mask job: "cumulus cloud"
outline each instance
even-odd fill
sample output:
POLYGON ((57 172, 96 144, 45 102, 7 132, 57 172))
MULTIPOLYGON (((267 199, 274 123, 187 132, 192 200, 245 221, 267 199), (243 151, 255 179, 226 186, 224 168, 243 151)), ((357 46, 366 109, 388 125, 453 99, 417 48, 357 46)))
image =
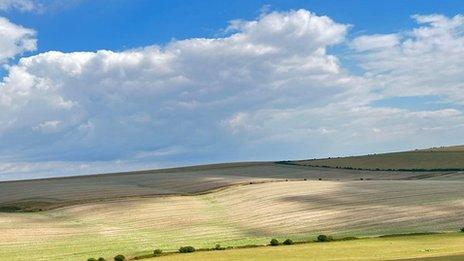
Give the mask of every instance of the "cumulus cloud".
POLYGON ((105 51, 72 53, 49 52, 22 59, 11 68, 1 84, 0 95, 0 129, 2 144, 8 143, 9 152, 16 150, 24 152, 25 143, 15 144, 10 143, 12 135, 25 141, 34 140, 34 146, 27 146, 31 157, 37 154, 46 155, 47 159, 77 158, 89 160, 111 160, 121 157, 127 157, 139 150, 154 150, 177 144, 184 144, 196 148, 209 147, 214 139, 221 139, 221 121, 239 110, 251 110, 262 107, 286 107, 290 103, 307 105, 325 103, 336 95, 344 93, 351 78, 341 72, 337 58, 326 53, 326 47, 341 42, 346 33, 346 26, 336 23, 327 17, 320 17, 304 10, 281 13, 271 13, 255 21, 235 24, 235 32, 225 38, 201 39, 190 39, 173 42, 165 46, 153 46, 120 52, 105 51))
POLYGON ((464 129, 462 112, 455 107, 432 110, 410 110, 391 107, 379 108, 371 104, 377 100, 395 96, 436 94, 459 100, 458 90, 462 90, 461 77, 462 50, 460 16, 449 18, 441 16, 414 16, 422 26, 405 33, 360 36, 349 43, 364 71, 364 75, 354 75, 329 51, 331 46, 345 43, 349 27, 305 10, 271 12, 251 21, 235 20, 230 23, 227 36, 219 38, 195 38, 170 42, 163 46, 150 46, 118 52, 107 50, 67 53, 52 51, 20 59, 18 63, 9 67, 7 74, 0 83, 0 163, 4 162, 4 172, 12 172, 11 162, 16 162, 23 172, 34 169, 58 171, 56 166, 70 165, 70 169, 80 173, 78 166, 84 161, 86 172, 112 162, 124 162, 118 168, 151 164, 190 163, 238 160, 300 158, 308 156, 316 156, 398 148, 394 143, 403 146, 420 146, 431 140, 439 143, 445 134, 458 136, 464 129), (432 69, 451 77, 445 78, 430 74, 432 69), (422 64, 429 59, 439 61, 431 65, 422 64), (440 57, 453 53, 454 57, 440 57), (446 91, 455 91, 453 96, 446 91))
POLYGON ((35 31, 31 29, 22 27, 22 26, 12 23, 7 19, 3 17, 0 17, 0 64, 8 59, 16 56, 25 52, 33 51, 37 48, 35 36, 35 31))
POLYGON ((453 102, 464 103, 464 16, 458 15, 450 18, 442 15, 414 15, 413 18, 420 26, 411 30, 394 34, 361 36, 353 40, 352 45, 356 50, 363 52, 356 56, 360 62, 360 66, 365 69, 367 77, 377 86, 379 92, 386 96, 404 96, 437 95, 453 102))
POLYGON ((267 147, 272 149, 290 147, 295 151, 294 156, 305 155, 310 156, 318 153, 327 154, 332 153, 346 155, 362 152, 378 152, 380 147, 384 150, 407 149, 436 144, 457 144, 463 141, 461 134, 464 130, 464 116, 460 110, 450 109, 415 111, 388 107, 382 108, 349 104, 334 103, 327 106, 314 108, 307 107, 289 108, 284 110, 268 109, 238 114, 224 122, 239 138, 244 140, 245 148, 250 150, 254 147, 267 147), (313 152, 307 152, 311 149, 318 150, 313 152), (435 142, 430 144, 426 141, 435 142))

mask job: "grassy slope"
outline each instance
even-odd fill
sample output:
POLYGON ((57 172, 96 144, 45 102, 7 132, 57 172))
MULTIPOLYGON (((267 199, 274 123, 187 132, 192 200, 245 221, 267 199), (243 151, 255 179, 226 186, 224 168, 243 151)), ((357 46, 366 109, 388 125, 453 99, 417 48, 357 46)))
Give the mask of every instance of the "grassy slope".
POLYGON ((255 248, 208 252, 199 252, 191 254, 182 254, 149 259, 153 261, 158 260, 162 261, 173 260, 214 260, 218 261, 225 260, 249 260, 251 256, 255 261, 264 260, 362 260, 397 260, 407 258, 422 258, 427 257, 438 256, 441 258, 423 259, 432 261, 460 260, 464 260, 464 250, 461 245, 464 245, 464 234, 448 234, 444 235, 408 236, 385 238, 377 238, 348 241, 325 243, 316 243, 288 246, 255 248), (452 260, 452 255, 456 255, 461 253, 461 255, 452 260))
POLYGON ((386 170, 391 169, 410 169, 423 169, 427 170, 436 169, 464 169, 464 146, 456 146, 452 147, 436 148, 423 150, 419 150, 403 152, 346 157, 296 161, 294 163, 302 165, 313 166, 346 167, 375 170, 376 169, 386 170))
POLYGON ((251 244, 266 244, 273 236, 281 240, 287 237, 297 240, 309 240, 322 233, 332 234, 336 237, 374 235, 428 231, 454 231, 461 226, 464 213, 464 183, 444 181, 353 181, 349 182, 313 181, 278 182, 234 187, 204 195, 122 199, 109 202, 91 203, 35 213, 0 213, 0 256, 15 260, 28 260, 33 255, 38 260, 84 260, 92 255, 110 257, 120 253, 127 255, 143 254, 155 248, 173 250, 183 245, 192 245, 196 247, 211 247, 218 243, 224 246, 233 246, 251 244))

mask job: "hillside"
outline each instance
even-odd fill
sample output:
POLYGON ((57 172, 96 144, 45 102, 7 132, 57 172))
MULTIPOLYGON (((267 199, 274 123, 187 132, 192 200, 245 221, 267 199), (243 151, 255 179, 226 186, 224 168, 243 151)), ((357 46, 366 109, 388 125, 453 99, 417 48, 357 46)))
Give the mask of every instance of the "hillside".
POLYGON ((323 233, 339 237, 361 236, 437 231, 455 231, 463 226, 462 219, 464 212, 464 178, 461 171, 453 170, 452 162, 461 165, 462 147, 448 147, 406 152, 320 160, 332 163, 343 162, 371 168, 377 164, 384 164, 386 169, 412 167, 419 163, 441 171, 376 171, 307 166, 315 161, 230 163, 145 171, 46 179, 0 182, 0 255, 11 260, 29 260, 30 255, 40 260, 84 260, 91 256, 104 256, 108 258, 120 253, 130 256, 150 253, 154 246, 170 252, 184 245, 192 245, 199 248, 213 246, 218 243, 224 246, 241 246, 251 244, 266 244, 270 238, 307 240, 323 233))
POLYGON ((381 181, 286 181, 232 187, 204 195, 133 198, 83 204, 35 213, 0 213, 0 256, 15 260, 28 260, 32 255, 38 260, 84 260, 91 256, 104 256, 108 258, 120 253, 130 256, 150 253, 155 247, 172 251, 183 245, 192 245, 197 248, 212 247, 218 243, 224 246, 240 246, 250 244, 266 244, 272 238, 302 240, 309 240, 320 234, 329 234, 336 237, 355 236, 364 236, 431 231, 457 231, 462 225, 464 191, 462 181, 395 181, 385 180, 381 181))
POLYGON ((341 157, 318 159, 308 160, 292 161, 288 163, 297 165, 319 167, 341 168, 348 169, 377 170, 398 170, 402 171, 406 170, 413 171, 464 171, 464 146, 454 146, 450 147, 442 147, 411 151, 390 153, 365 155, 361 156, 341 157))
POLYGON ((290 179, 291 180, 335 180, 345 181, 365 179, 380 180, 404 180, 430 178, 453 179, 457 177, 447 172, 428 173, 425 177, 422 173, 406 172, 384 172, 345 170, 286 165, 269 162, 256 162, 252 163, 241 163, 219 164, 169 169, 121 173, 34 180, 0 182, 0 211, 42 210, 81 203, 128 197, 171 195, 192 195, 233 185, 290 179))

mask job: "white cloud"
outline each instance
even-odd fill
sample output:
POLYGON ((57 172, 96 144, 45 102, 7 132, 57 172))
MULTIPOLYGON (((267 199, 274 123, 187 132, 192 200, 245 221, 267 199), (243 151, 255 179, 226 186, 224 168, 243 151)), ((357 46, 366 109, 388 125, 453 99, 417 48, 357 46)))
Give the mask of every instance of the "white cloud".
POLYGON ((235 115, 230 120, 235 124, 227 126, 233 135, 244 142, 243 150, 255 150, 255 148, 273 150, 287 148, 282 152, 299 158, 328 155, 348 155, 352 154, 393 150, 414 148, 439 144, 456 144, 463 140, 461 135, 464 131, 464 115, 459 111, 450 109, 423 111, 412 111, 394 108, 377 108, 369 106, 358 106, 351 104, 334 103, 324 107, 312 108, 305 107, 289 108, 284 110, 268 109, 239 114, 241 122, 235 121, 235 115), (295 154, 287 151, 290 147, 295 154))
POLYGON ((120 162, 115 168, 152 164, 185 163, 262 159, 272 159, 366 152, 459 142, 464 132, 464 119, 461 111, 455 107, 432 109, 377 108, 372 101, 389 97, 433 94, 461 102, 463 58, 461 17, 448 18, 441 16, 415 16, 421 27, 405 32, 383 35, 360 36, 349 43, 365 72, 362 76, 352 75, 328 49, 332 46, 344 43, 349 26, 337 23, 326 16, 318 16, 306 10, 266 13, 254 21, 233 20, 228 29, 230 35, 220 38, 195 38, 172 42, 164 46, 151 46, 118 52, 106 50, 69 53, 52 51, 20 59, 18 63, 9 67, 7 75, 0 84, 0 162, 7 164, 4 173, 13 173, 10 163, 34 169, 57 171, 59 166, 68 165, 79 174, 77 166, 85 161, 87 174, 93 167, 97 170, 107 163, 120 162))
POLYGON ((357 55, 361 65, 366 71, 366 75, 384 96, 410 96, 433 95, 441 96, 450 101, 464 103, 464 16, 458 15, 450 18, 440 15, 416 15, 412 16, 420 26, 411 30, 395 34, 364 36, 354 39, 352 46, 359 51, 367 51, 357 55))
POLYGON ((356 38, 352 41, 351 46, 358 51, 364 51, 380 49, 387 48, 391 48, 395 46, 399 43, 398 35, 394 34, 388 34, 386 35, 375 35, 361 36, 356 38))
POLYGON ((35 31, 12 23, 6 18, 0 17, 0 64, 10 58, 12 58, 22 53, 36 50, 36 46, 35 31))
POLYGON ((0 10, 7 11, 12 9, 16 9, 22 11, 32 11, 37 8, 37 6, 35 2, 31 0, 0 0, 0 10))
POLYGON ((54 177, 74 175, 78 174, 82 175, 89 174, 108 173, 116 171, 126 171, 152 169, 164 167, 170 167, 170 165, 161 165, 151 162, 140 162, 116 160, 114 161, 88 162, 86 161, 57 161, 35 162, 12 162, 6 163, 0 162, 0 180, 30 179, 40 177, 54 177))
POLYGON ((225 135, 221 122, 239 110, 251 110, 264 107, 286 107, 290 104, 325 104, 336 96, 349 91, 349 82, 356 81, 341 71, 337 58, 326 53, 326 48, 343 40, 347 27, 336 23, 327 17, 320 17, 304 10, 281 13, 271 13, 251 22, 242 22, 234 27, 236 32, 227 37, 208 39, 190 39, 172 42, 164 47, 154 46, 120 52, 107 51, 66 53, 58 52, 48 52, 25 58, 21 58, 17 65, 12 66, 0 86, 0 144, 8 145, 9 152, 20 151, 22 157, 33 157, 37 154, 48 155, 47 159, 60 160, 65 152, 69 158, 76 157, 91 160, 111 160, 132 155, 136 151, 151 151, 178 145, 183 145, 200 150, 225 135), (23 139, 24 143, 14 144, 9 142, 12 136, 23 139), (29 146, 25 155, 23 146, 29 140, 34 140, 34 146, 29 146))
POLYGON ((44 133, 53 133, 59 131, 59 129, 60 121, 55 120, 53 121, 46 121, 37 125, 38 126, 34 126, 33 129, 34 130, 40 131, 44 133))

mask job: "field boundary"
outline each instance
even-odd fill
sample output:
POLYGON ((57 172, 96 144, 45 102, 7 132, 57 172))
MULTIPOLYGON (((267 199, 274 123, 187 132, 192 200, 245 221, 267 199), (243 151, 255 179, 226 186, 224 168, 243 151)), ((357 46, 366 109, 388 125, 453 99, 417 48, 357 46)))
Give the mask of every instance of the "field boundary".
MULTIPOLYGON (((416 236, 418 237, 425 236, 434 235, 459 234, 464 232, 422 232, 418 233, 392 234, 381 235, 377 236, 363 237, 345 237, 337 239, 333 239, 327 242, 322 242, 317 240, 296 241, 290 245, 314 244, 316 243, 321 244, 325 244, 333 242, 347 241, 358 240, 364 240, 380 238, 396 238, 416 236)), ((280 244, 276 246, 271 244, 263 245, 248 245, 231 247, 219 248, 201 248, 196 250, 195 252, 202 252, 223 251, 241 249, 259 248, 272 247, 285 247, 285 244, 280 243, 280 244)), ((151 258, 174 255, 184 254, 177 251, 170 251, 157 254, 148 254, 130 257, 128 260, 141 260, 151 258)))
POLYGON ((342 166, 338 166, 334 167, 334 166, 323 165, 301 164, 295 161, 277 161, 276 164, 307 167, 321 168, 334 169, 355 170, 366 171, 379 171, 412 172, 451 172, 464 171, 464 168, 446 168, 426 169, 407 169, 403 168, 395 169, 371 168, 359 168, 342 166))

